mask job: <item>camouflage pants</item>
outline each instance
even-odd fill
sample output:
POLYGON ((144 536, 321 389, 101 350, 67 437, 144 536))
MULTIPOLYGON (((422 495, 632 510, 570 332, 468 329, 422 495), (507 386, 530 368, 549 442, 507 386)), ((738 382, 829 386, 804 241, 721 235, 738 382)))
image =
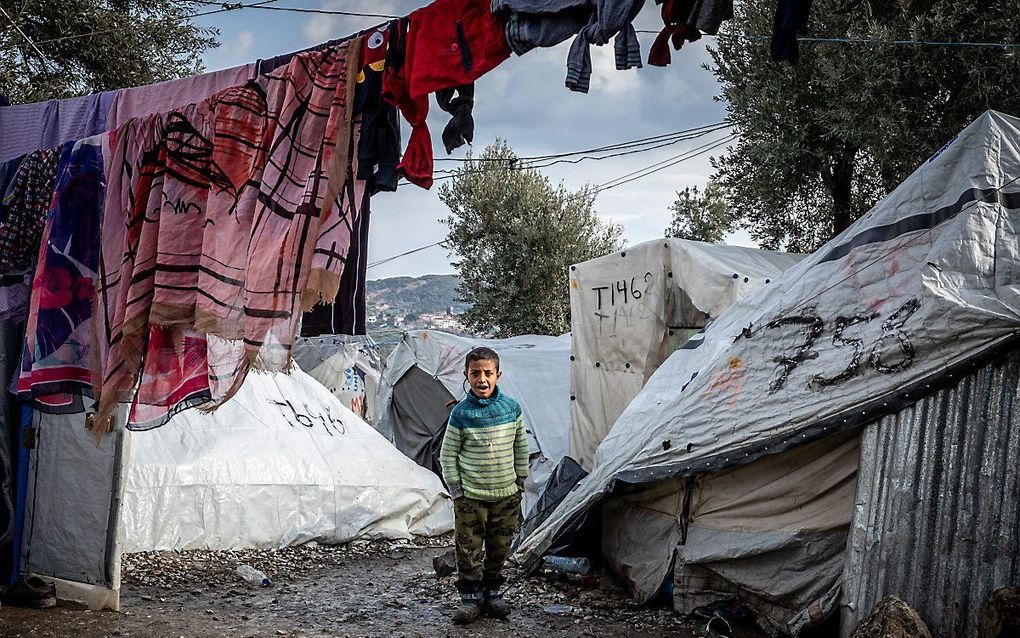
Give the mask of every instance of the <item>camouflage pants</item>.
POLYGON ((460 498, 455 505, 456 552, 459 581, 463 584, 482 582, 486 586, 500 586, 503 581, 501 574, 502 568, 509 554, 520 514, 521 494, 516 494, 494 502, 481 501, 464 497, 460 498))

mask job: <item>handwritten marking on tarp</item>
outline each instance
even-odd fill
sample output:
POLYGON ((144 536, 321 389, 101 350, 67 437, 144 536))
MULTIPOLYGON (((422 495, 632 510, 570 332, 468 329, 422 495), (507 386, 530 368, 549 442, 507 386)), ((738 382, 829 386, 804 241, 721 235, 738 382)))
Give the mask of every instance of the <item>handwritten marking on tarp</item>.
POLYGON ((289 399, 284 401, 270 400, 279 409, 281 414, 292 428, 296 427, 295 423, 309 429, 321 425, 330 436, 334 436, 334 432, 341 435, 345 435, 345 425, 341 420, 335 417, 327 410, 303 404, 300 411, 289 399))
POLYGON ((602 285, 590 287, 595 297, 594 301, 595 309, 593 313, 598 322, 600 336, 608 325, 610 331, 608 336, 615 336, 621 327, 631 327, 648 318, 650 312, 645 304, 635 304, 651 291, 656 279, 653 273, 647 272, 643 275, 618 280, 602 285))
MULTIPOLYGON (((882 321, 879 333, 870 346, 865 344, 866 335, 856 338, 846 336, 845 332, 855 326, 863 326, 880 317, 878 312, 863 312, 848 316, 840 315, 828 323, 818 315, 816 308, 808 308, 800 315, 782 317, 769 322, 759 331, 748 326, 735 340, 757 338, 771 331, 791 328, 803 335, 803 340, 793 347, 793 352, 781 354, 771 360, 778 364, 768 390, 769 395, 782 389, 793 372, 808 361, 819 359, 819 352, 813 348, 817 341, 827 330, 831 332, 834 350, 840 353, 849 348, 846 367, 837 374, 827 377, 816 373, 809 379, 808 386, 817 390, 844 382, 863 373, 864 353, 868 352, 866 362, 875 370, 883 374, 892 374, 910 367, 917 354, 908 334, 903 328, 908 320, 920 306, 919 299, 910 299, 882 321), (898 350, 898 355, 887 352, 892 338, 895 342, 891 350, 898 350)), ((771 336, 774 342, 779 343, 782 339, 771 336)))

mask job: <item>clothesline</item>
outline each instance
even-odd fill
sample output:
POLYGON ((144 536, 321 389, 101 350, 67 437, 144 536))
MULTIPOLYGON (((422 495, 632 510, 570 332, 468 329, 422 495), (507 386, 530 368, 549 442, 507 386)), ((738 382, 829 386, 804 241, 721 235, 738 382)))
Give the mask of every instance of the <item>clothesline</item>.
MULTIPOLYGON (((798 36, 796 41, 804 43, 814 43, 927 47, 954 47, 1008 49, 1020 48, 1020 42, 947 41, 904 39, 884 40, 867 38, 798 36)), ((220 9, 192 14, 182 19, 188 19, 238 11, 245 9, 255 9, 287 12, 382 19, 394 19, 402 17, 394 14, 368 13, 363 12, 293 7, 278 7, 269 5, 280 0, 264 0, 250 4, 217 2, 213 0, 193 0, 198 3, 213 6, 222 6, 220 9)), ((41 45, 127 30, 127 26, 112 28, 42 40, 37 43, 41 45)), ((764 42, 770 41, 772 36, 751 34, 721 33, 717 34, 704 34, 704 37, 739 39, 764 42)), ((648 30, 636 30, 635 33, 656 35, 660 31, 648 30)), ((33 47, 37 44, 28 40, 33 47)), ((42 56, 41 51, 35 50, 42 56)))
MULTIPOLYGON (((1020 43, 1005 42, 940 41, 907 39, 885 40, 865 38, 839 37, 820 37, 800 36, 796 38, 799 42, 907 46, 961 47, 998 48, 1002 49, 1020 48, 1020 43)), ((276 11, 348 16, 353 17, 367 17, 393 19, 401 16, 389 14, 377 14, 337 10, 290 7, 264 6, 279 0, 249 4, 220 2, 213 0, 193 0, 202 4, 213 6, 222 5, 224 9, 194 16, 251 8, 276 11)), ((708 37, 742 39, 753 41, 770 41, 773 36, 730 33, 703 34, 708 37)), ((636 30, 636 33, 657 35, 660 31, 648 30, 636 30)))
POLYGON ((244 4, 240 2, 231 3, 227 2, 216 2, 212 0, 191 0, 198 3, 213 6, 221 6, 223 9, 203 13, 193 14, 194 17, 250 8, 275 11, 329 15, 340 15, 354 17, 367 17, 393 19, 401 17, 397 15, 389 14, 370 13, 323 9, 315 9, 295 7, 280 7, 266 6, 279 0, 268 0, 252 4, 244 4))

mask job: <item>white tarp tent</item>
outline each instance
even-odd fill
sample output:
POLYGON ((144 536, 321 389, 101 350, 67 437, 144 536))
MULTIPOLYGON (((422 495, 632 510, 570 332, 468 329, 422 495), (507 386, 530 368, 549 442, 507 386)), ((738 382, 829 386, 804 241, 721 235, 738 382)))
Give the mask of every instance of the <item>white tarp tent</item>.
POLYGON ((382 378, 375 427, 393 440, 397 448, 425 467, 438 471, 437 455, 447 413, 446 402, 463 398, 465 390, 464 364, 467 353, 479 346, 491 347, 500 357, 501 378, 499 388, 520 402, 529 436, 530 467, 531 475, 525 485, 524 510, 530 509, 556 464, 567 454, 569 418, 569 378, 570 334, 557 337, 528 335, 505 339, 481 339, 464 337, 433 330, 409 331, 389 357, 382 378))
MULTIPOLYGON (((737 303, 707 326, 695 349, 669 357, 621 416, 596 452, 594 471, 566 497, 546 523, 520 545, 518 557, 532 563, 553 543, 559 531, 618 489, 651 490, 672 480, 686 488, 646 497, 641 510, 660 514, 639 537, 635 519, 612 518, 630 527, 631 544, 605 537, 603 549, 616 563, 630 566, 627 582, 638 597, 665 578, 674 557, 691 586, 699 575, 765 599, 759 609, 780 629, 795 633, 838 603, 839 576, 819 569, 815 574, 827 586, 785 587, 774 596, 771 588, 787 574, 786 565, 830 564, 841 548, 825 542, 788 542, 798 529, 817 534, 842 529, 843 545, 854 510, 868 506, 869 492, 859 489, 853 498, 845 488, 859 438, 856 428, 903 409, 958 376, 957 367, 996 351, 1020 330, 1020 120, 992 112, 984 114, 853 225, 771 285, 737 303), (792 529, 765 528, 761 514, 756 525, 742 526, 739 492, 731 489, 707 507, 697 485, 726 479, 725 472, 770 473, 768 507, 800 517, 804 506, 818 511, 792 529), (797 449, 814 442, 824 447, 816 452, 833 457, 831 482, 809 478, 823 476, 797 449), (783 551, 816 550, 819 554, 788 564, 783 551), (843 507, 842 519, 832 513, 843 507)), ((679 590, 677 605, 683 609, 685 591, 679 590)), ((603 512, 612 517, 612 500, 603 512)), ((988 583, 1003 577, 988 573, 988 583)), ((733 480, 746 487, 754 481, 733 480)))
POLYGON ((572 266, 569 272, 572 339, 570 456, 590 471, 595 450, 612 425, 657 368, 676 347, 736 301, 770 283, 805 256, 743 247, 711 244, 674 238, 646 242, 614 253, 572 266))
POLYGON ((287 374, 251 373, 236 396, 212 413, 190 410, 176 415, 160 429, 128 433, 128 453, 123 473, 123 503, 119 539, 123 552, 207 548, 281 547, 313 540, 339 544, 356 538, 408 538, 413 535, 438 535, 452 530, 452 509, 437 477, 409 460, 326 389, 300 369, 287 374))

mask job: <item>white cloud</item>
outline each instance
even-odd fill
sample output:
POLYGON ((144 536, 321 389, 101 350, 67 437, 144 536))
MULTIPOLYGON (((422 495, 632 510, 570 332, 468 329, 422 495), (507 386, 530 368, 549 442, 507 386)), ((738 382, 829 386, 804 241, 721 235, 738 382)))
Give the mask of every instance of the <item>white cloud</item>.
MULTIPOLYGON (((302 30, 307 46, 343 37, 382 22, 385 18, 356 16, 333 14, 315 14, 303 21, 302 30)), ((428 3, 428 0, 415 0, 399 2, 391 0, 321 0, 319 8, 330 11, 341 11, 349 13, 361 13, 385 15, 405 15, 416 8, 428 3)))
POLYGON ((222 43, 220 47, 213 51, 207 63, 207 67, 213 70, 223 69, 246 64, 252 61, 254 57, 253 50, 255 43, 255 37, 250 30, 245 29, 240 31, 231 38, 222 43))

